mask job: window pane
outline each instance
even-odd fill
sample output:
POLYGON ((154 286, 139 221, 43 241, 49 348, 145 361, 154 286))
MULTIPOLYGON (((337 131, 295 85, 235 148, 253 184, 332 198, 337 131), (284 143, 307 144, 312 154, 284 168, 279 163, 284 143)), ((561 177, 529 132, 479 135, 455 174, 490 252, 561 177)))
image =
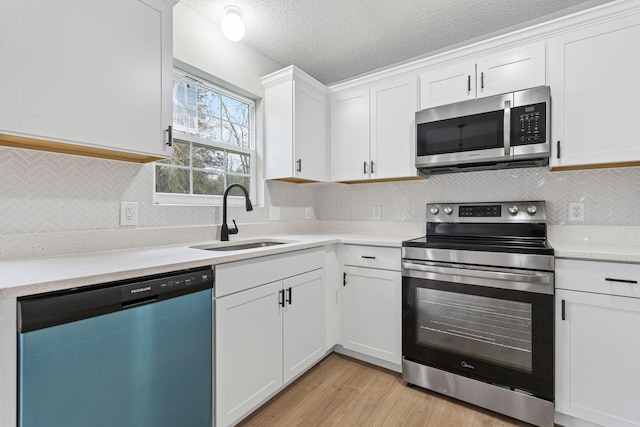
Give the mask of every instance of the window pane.
POLYGON ((224 151, 210 147, 198 144, 193 144, 193 167, 203 169, 214 169, 223 173, 225 164, 224 151))
POLYGON ((200 130, 199 135, 202 138, 211 140, 217 142, 221 142, 221 127, 220 120, 211 116, 199 116, 199 126, 200 130))
MULTIPOLYGON (((248 176, 232 175, 228 175, 227 178, 227 185, 233 184, 234 183, 238 183, 244 186, 248 189, 250 184, 250 179, 248 176)), ((241 190, 235 188, 230 191, 229 195, 235 195, 242 196, 243 194, 241 190)))
POLYGON ((223 111, 222 117, 234 123, 239 124, 245 126, 249 126, 249 105, 240 101, 222 95, 222 107, 223 111))
POLYGON ((156 192, 186 194, 190 194, 189 177, 189 169, 182 169, 166 165, 157 164, 156 167, 156 192))
POLYGON ((214 91, 204 87, 198 85, 198 106, 199 114, 220 117, 220 96, 214 91))
POLYGON ((196 85, 178 77, 174 77, 173 84, 173 124, 176 129, 189 133, 193 133, 197 132, 196 88, 196 85))
POLYGON ((193 171, 193 177, 194 181, 193 186, 193 194, 218 195, 222 195, 225 187, 224 177, 224 173, 209 173, 201 171, 193 171))
POLYGON ((174 140, 173 146, 174 150, 173 155, 170 159, 160 161, 159 163, 186 166, 188 167, 190 164, 190 152, 189 154, 190 147, 190 143, 176 140, 174 140))
POLYGON ((250 156, 246 154, 242 154, 238 153, 228 152, 227 155, 227 172, 230 173, 249 175, 250 173, 250 156))

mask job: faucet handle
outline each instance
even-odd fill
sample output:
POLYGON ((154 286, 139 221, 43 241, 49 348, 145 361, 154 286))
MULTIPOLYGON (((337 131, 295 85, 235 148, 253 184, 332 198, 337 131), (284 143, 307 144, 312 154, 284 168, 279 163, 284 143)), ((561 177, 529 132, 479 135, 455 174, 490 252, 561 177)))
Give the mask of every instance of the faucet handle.
POLYGON ((228 232, 230 233, 228 234, 238 234, 238 230, 239 231, 235 220, 232 220, 234 227, 233 228, 229 228, 228 232))

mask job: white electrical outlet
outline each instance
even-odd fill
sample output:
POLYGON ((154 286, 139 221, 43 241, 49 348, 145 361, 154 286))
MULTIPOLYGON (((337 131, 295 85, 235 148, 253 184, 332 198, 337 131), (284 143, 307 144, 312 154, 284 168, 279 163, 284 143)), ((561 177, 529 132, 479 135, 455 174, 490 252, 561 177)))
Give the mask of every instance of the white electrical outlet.
POLYGON ((133 226, 138 225, 138 202, 122 202, 120 212, 120 226, 133 226))
POLYGON ((381 218, 381 207, 379 206, 374 206, 372 209, 372 219, 375 220, 380 220, 381 218))
POLYGON ((273 221, 279 221, 280 219, 280 207, 274 206, 270 206, 270 220, 273 221))
POLYGON ((305 207, 305 219, 308 220, 312 219, 312 207, 305 207))
POLYGON ((575 222, 583 222, 585 218, 585 204, 581 202, 579 203, 569 203, 568 208, 568 221, 575 222))

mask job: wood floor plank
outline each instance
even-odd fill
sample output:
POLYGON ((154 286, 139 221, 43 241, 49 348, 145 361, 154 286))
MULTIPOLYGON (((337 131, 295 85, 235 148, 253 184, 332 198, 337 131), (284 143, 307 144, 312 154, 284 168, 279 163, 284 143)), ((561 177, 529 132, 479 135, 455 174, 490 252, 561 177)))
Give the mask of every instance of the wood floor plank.
POLYGON ((525 423, 416 387, 408 387, 399 374, 333 352, 315 367, 301 377, 238 425, 244 427, 301 426, 316 426, 321 427, 350 426, 385 427, 389 426, 462 427, 495 427, 530 426, 525 423))

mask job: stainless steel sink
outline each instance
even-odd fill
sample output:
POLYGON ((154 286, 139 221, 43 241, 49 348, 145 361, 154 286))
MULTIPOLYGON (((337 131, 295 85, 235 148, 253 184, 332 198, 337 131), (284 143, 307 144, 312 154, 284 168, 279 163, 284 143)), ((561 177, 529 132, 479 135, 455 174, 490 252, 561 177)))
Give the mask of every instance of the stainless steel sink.
POLYGON ((229 252, 261 248, 284 244, 293 242, 294 241, 272 240, 262 240, 258 241, 232 242, 226 242, 195 246, 191 248, 213 251, 229 252))

